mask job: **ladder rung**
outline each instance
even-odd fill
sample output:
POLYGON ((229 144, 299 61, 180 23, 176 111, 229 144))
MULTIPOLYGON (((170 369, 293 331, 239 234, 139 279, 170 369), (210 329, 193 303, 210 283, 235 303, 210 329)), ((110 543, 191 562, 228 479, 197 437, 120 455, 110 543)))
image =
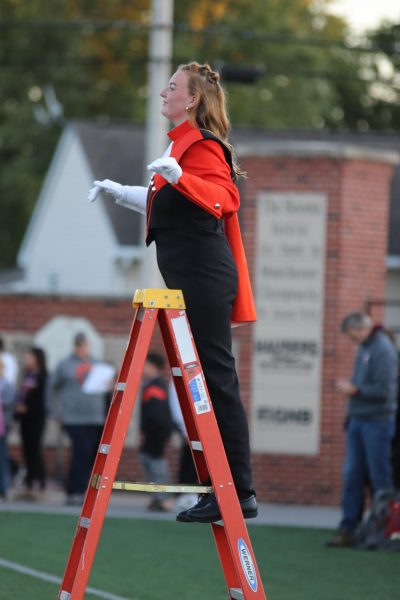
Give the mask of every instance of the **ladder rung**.
POLYGON ((150 482, 146 483, 124 482, 115 481, 113 484, 113 489, 128 491, 140 491, 154 493, 158 492, 179 493, 213 493, 213 487, 209 486, 178 484, 161 484, 150 482))
POLYGON ((116 391, 125 391, 126 385, 126 383, 122 382, 118 382, 120 383, 117 383, 116 387, 116 391))
POLYGON ((199 451, 203 451, 203 447, 200 441, 191 441, 191 445, 193 450, 199 451))
POLYGON ((92 479, 90 483, 91 487, 95 489, 100 489, 101 476, 102 475, 94 473, 96 474, 93 474, 92 479))
POLYGON ((110 444, 101 444, 99 447, 99 453, 102 454, 108 454, 110 449, 110 444))
POLYGON ((244 596, 243 592, 241 588, 230 588, 230 595, 232 600, 244 600, 244 596))

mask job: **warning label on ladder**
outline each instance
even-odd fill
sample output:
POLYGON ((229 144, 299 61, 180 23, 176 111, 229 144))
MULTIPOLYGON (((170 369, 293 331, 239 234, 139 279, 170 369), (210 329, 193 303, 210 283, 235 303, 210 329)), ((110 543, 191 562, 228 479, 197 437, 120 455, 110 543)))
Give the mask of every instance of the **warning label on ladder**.
POLYGON ((198 414, 206 413, 211 411, 211 407, 204 385, 203 379, 201 374, 199 374, 189 381, 189 385, 196 412, 198 414))

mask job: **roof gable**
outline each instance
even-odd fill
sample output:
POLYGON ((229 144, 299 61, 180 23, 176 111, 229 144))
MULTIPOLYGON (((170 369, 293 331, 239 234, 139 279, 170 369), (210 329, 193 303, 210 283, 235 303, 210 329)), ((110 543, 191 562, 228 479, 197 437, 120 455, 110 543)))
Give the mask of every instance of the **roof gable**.
MULTIPOLYGON (((93 173, 95 179, 102 180, 107 178, 118 182, 124 185, 141 185, 144 171, 144 127, 122 123, 106 123, 74 122, 72 126, 78 135, 93 173)), ((123 246, 139 245, 141 241, 141 233, 143 217, 139 214, 118 205, 105 196, 101 201, 109 218, 119 244, 123 246)))

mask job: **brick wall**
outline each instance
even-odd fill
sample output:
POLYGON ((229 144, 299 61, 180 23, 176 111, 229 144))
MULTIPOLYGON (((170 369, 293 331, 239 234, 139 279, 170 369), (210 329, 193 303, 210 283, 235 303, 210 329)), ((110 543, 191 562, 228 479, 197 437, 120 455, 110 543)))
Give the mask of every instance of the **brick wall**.
MULTIPOLYGON (((339 502, 341 490, 341 472, 345 437, 343 429, 346 400, 334 391, 333 382, 339 378, 347 378, 351 372, 354 349, 344 336, 340 335, 339 328, 343 316, 353 310, 363 310, 370 299, 383 300, 385 291, 387 230, 390 184, 394 168, 388 164, 325 158, 267 157, 248 157, 241 160, 241 166, 249 173, 244 188, 245 205, 242 210, 241 219, 247 256, 251 270, 254 264, 256 204, 260 191, 325 193, 328 197, 324 325, 324 355, 322 369, 320 454, 314 457, 302 456, 253 454, 253 459, 256 488, 259 496, 273 502, 324 504, 333 505, 339 502)), ((250 381, 249 358, 251 350, 251 329, 242 332, 241 386, 247 406, 250 398, 250 381)), ((382 319, 384 313, 378 308, 373 316, 378 321, 382 319)))

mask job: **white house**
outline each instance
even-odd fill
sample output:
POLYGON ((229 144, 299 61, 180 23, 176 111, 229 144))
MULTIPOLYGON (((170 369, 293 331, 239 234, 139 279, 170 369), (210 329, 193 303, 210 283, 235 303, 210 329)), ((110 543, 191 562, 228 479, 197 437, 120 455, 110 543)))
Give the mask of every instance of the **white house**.
POLYGON ((94 180, 108 178, 127 184, 141 184, 143 175, 143 150, 144 136, 143 129, 123 124, 105 125, 73 122, 67 126, 62 135, 46 177, 33 214, 17 257, 17 263, 24 276, 7 286, 17 292, 93 295, 118 296, 130 295, 139 276, 144 250, 144 236, 143 217, 135 212, 119 207, 109 196, 100 197, 94 204, 87 201, 88 192, 94 180))

